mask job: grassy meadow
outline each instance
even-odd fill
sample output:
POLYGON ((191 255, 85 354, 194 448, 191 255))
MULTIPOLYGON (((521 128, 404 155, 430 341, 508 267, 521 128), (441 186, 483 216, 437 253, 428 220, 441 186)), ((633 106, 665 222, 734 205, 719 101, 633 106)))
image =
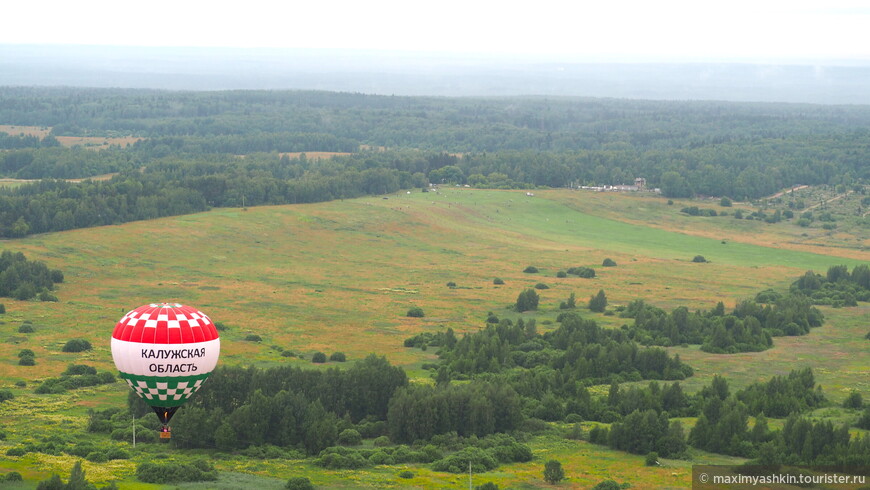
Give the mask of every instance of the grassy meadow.
MULTIPOLYGON (((33 395, 35 381, 60 374, 73 361, 114 371, 108 342, 115 322, 129 310, 145 303, 169 301, 193 305, 229 327, 223 334, 221 363, 266 366, 287 362, 314 368, 310 361, 313 352, 344 352, 350 363, 375 351, 407 369, 412 380, 429 382, 421 364, 435 360, 434 352, 403 348, 402 340, 417 333, 450 327, 460 333, 480 329, 489 311, 512 319, 520 315, 510 310, 520 291, 542 282, 551 288, 540 291, 540 310, 522 315, 537 318, 540 331, 553 327, 559 304, 574 292, 583 315, 617 328, 624 320, 587 311, 584 304, 599 288, 606 291, 610 308, 638 299, 665 308, 712 309, 719 300, 728 307, 766 288, 783 289, 808 269, 823 273, 830 265, 870 262, 863 230, 838 230, 827 237, 822 230, 720 217, 688 217, 678 210, 691 201, 668 204, 660 197, 561 190, 526 192, 444 188, 436 192, 420 192, 302 205, 213 210, 200 214, 35 236, 3 243, 3 247, 62 270, 66 278, 57 291, 58 303, 22 302, 4 298, 7 314, 0 316, 0 389, 11 389, 17 398, 0 405, 7 439, 0 442, 0 474, 17 470, 26 478, 25 489, 56 471, 66 478, 76 457, 29 454, 21 457, 5 456, 8 448, 59 429, 98 441, 101 436, 84 433, 88 409, 123 405, 128 389, 122 382, 55 395, 33 395), (76 336, 90 340, 95 349, 82 355, 61 353, 61 345, 76 336), (557 278, 556 272, 576 266, 595 267, 595 279, 557 278), (37 366, 17 366, 17 353, 25 347, 35 351, 37 366), (415 305, 424 309, 425 318, 407 318, 406 311, 415 305), (29 319, 36 332, 19 334, 18 327, 29 319), (242 340, 250 333, 263 337, 259 344, 242 340), (618 267, 600 267, 605 257, 613 259, 618 267), (279 348, 293 351, 301 357, 282 357, 279 348), (536 275, 522 272, 530 264, 540 269, 536 275), (703 255, 709 263, 692 263, 694 255, 703 255)), ((774 348, 764 352, 713 356, 694 347, 670 348, 697 371, 685 384, 691 392, 723 373, 735 388, 809 365, 831 401, 839 402, 854 388, 870 399, 870 359, 866 354, 870 305, 853 308, 822 308, 827 323, 804 337, 776 338, 774 348)), ((641 457, 550 435, 529 442, 537 458, 533 462, 506 466, 473 478, 476 486, 489 480, 509 488, 547 487, 540 476, 545 459, 560 459, 569 478, 558 488, 586 488, 608 478, 631 483, 633 488, 678 488, 690 486, 691 463, 730 461, 723 456, 694 452, 694 461, 670 461, 662 468, 645 468, 641 457)), ((187 484, 181 488, 280 488, 289 476, 305 476, 324 487, 458 488, 468 486, 467 477, 412 467, 416 477, 407 481, 397 477, 404 464, 359 471, 327 471, 300 460, 259 460, 217 454, 215 462, 222 474, 218 486, 187 484)), ((122 478, 121 488, 158 488, 134 480, 135 465, 160 451, 181 459, 190 452, 160 446, 127 444, 132 460, 83 464, 90 481, 100 483, 122 478)))

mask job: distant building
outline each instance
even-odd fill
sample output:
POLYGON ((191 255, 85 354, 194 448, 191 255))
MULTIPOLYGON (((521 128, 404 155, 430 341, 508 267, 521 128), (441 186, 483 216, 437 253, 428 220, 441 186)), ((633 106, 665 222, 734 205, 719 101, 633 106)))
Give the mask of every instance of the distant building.
POLYGON ((660 193, 660 189, 657 188, 653 189, 648 189, 646 186, 646 179, 642 177, 634 178, 634 185, 616 185, 612 186, 608 185, 600 186, 581 186, 578 188, 585 190, 590 190, 598 192, 637 192, 642 191, 656 193, 660 193))

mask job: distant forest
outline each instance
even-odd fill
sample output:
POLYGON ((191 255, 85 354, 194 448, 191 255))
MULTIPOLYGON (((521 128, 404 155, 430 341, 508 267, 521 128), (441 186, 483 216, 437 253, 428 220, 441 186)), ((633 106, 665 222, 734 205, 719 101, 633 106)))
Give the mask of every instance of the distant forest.
POLYGON ((111 180, 74 183, 50 180, 0 190, 0 237, 10 237, 202 211, 211 207, 312 202, 393 192, 432 183, 494 188, 556 187, 630 184, 639 176, 668 197, 714 196, 742 200, 755 199, 795 185, 852 185, 870 181, 870 107, 687 101, 660 101, 543 97, 460 98, 387 96, 309 91, 250 91, 186 92, 122 89, 0 87, 0 124, 53 128, 46 137, 0 132, 0 177, 27 179, 78 179, 113 173, 111 180), (139 137, 138 143, 100 150, 59 146, 57 136, 139 137), (325 160, 284 153, 333 152, 348 154, 325 160))

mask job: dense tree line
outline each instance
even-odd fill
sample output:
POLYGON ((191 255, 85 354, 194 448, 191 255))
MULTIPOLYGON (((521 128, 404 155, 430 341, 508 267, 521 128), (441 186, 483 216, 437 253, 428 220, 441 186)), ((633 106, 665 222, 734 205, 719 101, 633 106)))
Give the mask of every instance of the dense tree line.
POLYGON ((7 150, 27 148, 53 147, 60 146, 59 142, 54 136, 50 135, 40 138, 38 136, 21 134, 17 135, 13 135, 0 131, 0 150, 7 150))
POLYGON ((0 297, 13 297, 20 300, 28 300, 41 294, 44 299, 57 301, 48 291, 54 290, 56 284, 64 282, 63 272, 58 269, 49 269, 47 265, 40 261, 30 261, 20 252, 14 253, 5 249, 0 255, 0 297))
MULTIPOLYGON (((300 448, 309 454, 315 454, 336 443, 341 426, 362 421, 386 421, 390 401, 395 391, 407 384, 407 377, 401 369, 389 365, 385 359, 372 355, 347 369, 307 370, 289 367, 263 368, 219 367, 191 402, 172 420, 177 433, 185 434, 180 439, 182 444, 193 447, 214 447, 229 450, 269 444, 280 447, 300 448)), ((138 400, 132 399, 133 406, 138 406, 138 400)))
POLYGON ((791 291, 803 294, 810 298, 814 304, 831 305, 836 307, 849 306, 857 306, 857 301, 865 302, 870 301, 870 267, 864 264, 853 267, 851 273, 846 265, 830 266, 824 276, 809 270, 791 285, 791 291))
POLYGON ((715 353, 727 353, 761 351, 770 348, 773 344, 772 337, 787 335, 806 335, 810 329, 823 325, 823 314, 802 295, 767 294, 756 298, 770 301, 765 304, 750 300, 740 301, 731 313, 726 313, 723 303, 719 302, 713 310, 691 312, 687 307, 678 307, 670 312, 648 305, 642 300, 634 300, 620 313, 623 317, 635 319, 629 330, 631 337, 642 344, 666 346, 688 344, 700 344, 703 351, 715 353))
POLYGON ((213 206, 251 206, 269 204, 295 204, 394 192, 401 189, 426 186, 424 174, 411 174, 393 167, 367 166, 362 154, 325 163, 310 161, 303 157, 292 159, 275 155, 246 157, 244 167, 235 156, 193 161, 166 160, 149 166, 144 172, 137 170, 122 173, 106 181, 86 181, 79 183, 50 180, 0 190, 0 237, 21 237, 29 234, 105 225, 205 211, 213 206))
POLYGON ((232 184, 239 173, 246 173, 255 152, 273 153, 271 168, 259 168, 222 201, 204 197, 210 206, 235 205, 247 191, 288 187, 287 192, 271 192, 269 200, 252 198, 250 204, 306 202, 390 191, 392 185, 366 183, 371 179, 396 179, 398 174, 420 175, 412 181, 399 177, 402 186, 413 187, 429 182, 466 184, 482 187, 554 186, 632 183, 635 177, 645 177, 650 187, 660 187, 666 196, 681 197, 697 194, 754 199, 796 184, 850 184, 867 178, 869 110, 861 107, 809 107, 800 105, 608 100, 585 99, 392 97, 305 91, 178 92, 135 90, 0 87, 0 122, 53 126, 53 134, 37 143, 25 136, 7 137, 15 149, 0 155, 0 174, 22 178, 78 178, 150 168, 171 157, 177 164, 199 166, 199 175, 214 174, 217 180, 232 184), (134 135, 144 139, 132 145, 98 151, 55 147, 54 134, 117 136, 134 135), (277 156, 282 151, 328 151, 355 152, 366 147, 392 149, 384 152, 363 150, 341 163, 319 162, 330 169, 315 171, 277 156), (198 162, 207 154, 240 169, 203 172, 198 162), (358 175, 375 169, 385 171, 389 176, 358 175))
POLYGON ((445 344, 439 352, 446 368, 453 373, 466 376, 487 372, 496 373, 513 368, 534 369, 540 367, 559 371, 565 379, 599 382, 609 379, 615 375, 625 379, 682 379, 692 374, 691 368, 681 362, 678 357, 671 357, 664 350, 656 348, 641 348, 629 338, 625 331, 600 328, 593 320, 585 320, 575 313, 561 313, 558 318, 560 326, 552 332, 539 334, 521 319, 514 323, 508 319, 503 319, 497 324, 489 324, 480 331, 464 335, 452 348, 445 344))

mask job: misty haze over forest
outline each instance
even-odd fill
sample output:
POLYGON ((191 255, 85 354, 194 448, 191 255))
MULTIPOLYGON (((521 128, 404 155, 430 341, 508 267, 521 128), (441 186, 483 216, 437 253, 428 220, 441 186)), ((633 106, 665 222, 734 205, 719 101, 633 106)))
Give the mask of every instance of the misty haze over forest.
POLYGON ((174 90, 295 89, 352 92, 389 95, 490 96, 528 95, 605 97, 638 99, 713 100, 814 103, 823 104, 869 104, 870 63, 834 61, 778 64, 754 62, 572 62, 523 57, 372 51, 298 49, 182 48, 19 45, 0 45, 0 86, 72 86, 170 89, 174 90))

